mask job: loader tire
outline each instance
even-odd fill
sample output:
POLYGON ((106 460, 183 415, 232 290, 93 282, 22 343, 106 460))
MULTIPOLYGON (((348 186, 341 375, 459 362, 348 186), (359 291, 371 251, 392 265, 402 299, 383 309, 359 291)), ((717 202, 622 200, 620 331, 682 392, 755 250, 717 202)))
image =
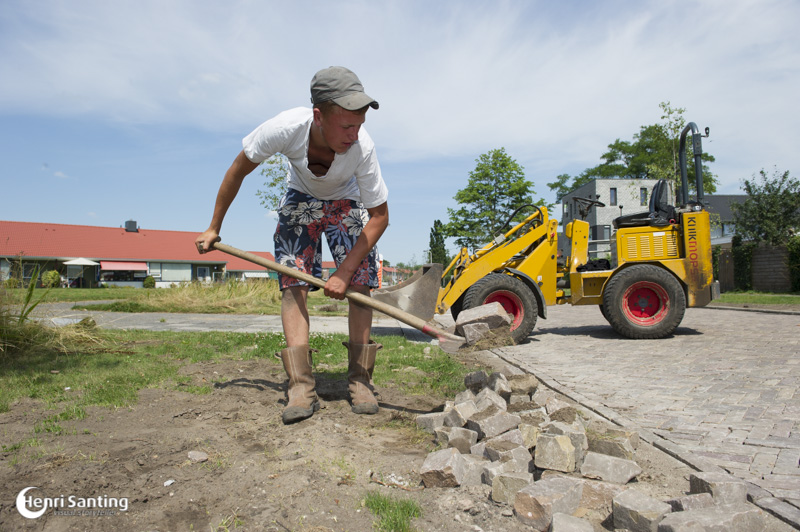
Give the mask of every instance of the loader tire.
POLYGON ((684 291, 678 280, 668 271, 653 265, 634 265, 619 272, 610 279, 603 294, 603 313, 611 325, 619 334, 632 339, 658 339, 671 335, 683 319, 686 306, 686 299, 684 291))
POLYGON ((453 304, 450 308, 451 313, 453 320, 457 320, 458 316, 463 309, 464 295, 463 293, 453 304))
POLYGON ((520 280, 510 275, 498 273, 491 273, 472 285, 464 294, 463 309, 468 309, 489 303, 498 302, 512 316, 511 333, 514 343, 518 344, 525 340, 534 328, 537 320, 538 312, 538 305, 536 299, 528 286, 520 280))

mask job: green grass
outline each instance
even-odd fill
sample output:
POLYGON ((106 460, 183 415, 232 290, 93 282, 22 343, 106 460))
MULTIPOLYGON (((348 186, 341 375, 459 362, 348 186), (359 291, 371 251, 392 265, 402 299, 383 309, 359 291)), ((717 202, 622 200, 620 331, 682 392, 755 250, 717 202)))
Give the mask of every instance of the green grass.
MULTIPOLYGON (((215 382, 206 382, 178 373, 187 363, 261 359, 266 374, 273 368, 282 371, 280 361, 272 355, 284 347, 283 335, 278 333, 189 332, 159 332, 139 330, 98 330, 70 326, 57 329, 42 328, 40 335, 67 335, 56 342, 35 343, 0 352, 0 412, 8 411, 13 402, 24 397, 37 400, 46 408, 46 417, 32 427, 31 437, 69 433, 69 422, 83 419, 90 406, 124 408, 136 404, 139 390, 156 387, 197 394, 213 394, 215 382), (75 331, 71 338, 68 331, 75 331)), ((399 336, 378 336, 375 340, 386 346, 379 353, 374 379, 377 386, 393 386, 405 394, 422 393, 447 399, 463 388, 463 376, 474 368, 466 367, 437 348, 424 352, 426 344, 411 343, 399 336)), ((311 347, 320 351, 314 356, 315 374, 322 378, 346 379, 347 351, 342 342, 348 339, 343 333, 311 336, 311 347)), ((21 450, 28 447, 21 442, 3 442, 4 449, 21 450)))
POLYGON ((747 292, 724 292, 719 299, 715 300, 715 303, 756 304, 766 304, 783 305, 787 304, 796 305, 800 305, 800 294, 795 293, 791 294, 786 294, 766 293, 749 291, 747 292))
MULTIPOLYGON (((30 300, 38 301, 45 292, 0 290, 0 413, 8 411, 14 401, 24 398, 40 401, 45 416, 31 428, 31 434, 19 442, 3 442, 3 450, 19 453, 32 448, 42 435, 56 436, 73 433, 72 422, 85 418, 89 407, 125 408, 135 404, 140 390, 156 387, 196 394, 214 394, 216 383, 180 374, 181 367, 192 363, 260 359, 268 374, 274 369, 282 372, 280 361, 272 355, 284 348, 284 336, 278 333, 184 332, 160 332, 140 330, 100 330, 91 322, 53 328, 23 317, 30 300)), ((439 349, 425 344, 407 342, 402 336, 379 336, 374 339, 385 346, 379 353, 374 379, 378 386, 392 386, 405 394, 426 394, 445 399, 463 389, 463 376, 476 368, 466 367, 439 349)), ((207 287, 197 285, 161 290, 138 290, 118 289, 83 291, 75 289, 49 291, 46 300, 68 298, 79 292, 103 294, 129 294, 124 305, 150 305, 162 311, 166 308, 199 311, 211 308, 228 308, 236 312, 258 308, 267 313, 277 309, 277 289, 269 283, 231 283, 207 287)), ((344 380, 347 372, 347 349, 341 344, 348 338, 341 333, 311 336, 309 345, 320 352, 314 356, 315 373, 322 378, 344 380)), ((321 292, 311 292, 310 306, 331 303, 321 292)), ((20 457, 16 454, 9 463, 17 463, 20 457)))
MULTIPOLYGON (((34 289, 34 297, 38 298, 43 294, 47 293, 46 302, 71 302, 124 299, 134 297, 143 290, 129 287, 121 287, 119 288, 99 289, 77 288, 57 288, 49 289, 38 288, 34 289)), ((15 289, 7 290, 8 297, 12 303, 21 304, 24 294, 24 289, 19 288, 15 289)))
POLYGON ((368 492, 363 499, 365 508, 366 507, 379 518, 373 527, 380 532, 410 532, 415 530, 411 525, 411 519, 422 516, 422 511, 420 507, 415 501, 391 497, 375 492, 368 492))

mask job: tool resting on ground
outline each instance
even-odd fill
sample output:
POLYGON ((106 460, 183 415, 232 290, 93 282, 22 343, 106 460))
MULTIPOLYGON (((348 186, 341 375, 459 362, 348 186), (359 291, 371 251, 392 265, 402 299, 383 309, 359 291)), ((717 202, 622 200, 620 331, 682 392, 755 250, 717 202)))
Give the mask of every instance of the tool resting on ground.
MULTIPOLYGON (((435 326, 416 316, 380 301, 375 300, 367 295, 348 289, 345 296, 352 301, 383 313, 423 332, 439 341, 439 346, 446 352, 453 354, 457 353, 460 348, 466 345, 466 341, 463 337, 449 333, 435 326)), ((282 274, 305 282, 319 288, 324 288, 326 282, 321 279, 289 267, 222 243, 217 242, 212 244, 212 248, 262 266, 282 274)))

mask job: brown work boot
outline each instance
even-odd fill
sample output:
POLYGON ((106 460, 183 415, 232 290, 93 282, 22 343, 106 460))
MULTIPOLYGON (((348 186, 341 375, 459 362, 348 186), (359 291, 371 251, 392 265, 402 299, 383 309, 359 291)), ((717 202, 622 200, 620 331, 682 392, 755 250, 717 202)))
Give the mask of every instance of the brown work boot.
POLYGON ((284 368, 288 376, 287 405, 282 414, 283 424, 291 424, 311 417, 319 408, 319 402, 315 390, 315 380, 312 374, 311 359, 311 352, 308 345, 284 348, 280 353, 284 368))
POLYGON ((374 387, 372 381, 372 375, 376 359, 377 351, 384 346, 371 340, 369 344, 355 344, 343 343, 348 349, 349 358, 348 377, 348 383, 353 413, 361 414, 374 414, 378 412, 378 403, 374 395, 374 387))

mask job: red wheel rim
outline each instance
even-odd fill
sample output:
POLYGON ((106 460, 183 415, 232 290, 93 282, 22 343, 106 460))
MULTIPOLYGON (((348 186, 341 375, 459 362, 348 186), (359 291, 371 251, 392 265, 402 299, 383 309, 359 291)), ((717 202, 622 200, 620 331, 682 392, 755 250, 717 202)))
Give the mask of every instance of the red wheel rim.
POLYGON ((669 297, 666 291, 658 284, 646 281, 641 281, 634 284, 627 289, 623 295, 622 306, 624 315, 630 322, 644 326, 651 326, 660 323, 666 316, 670 307, 669 297))
POLYGON ((511 330, 515 330, 523 321, 525 312, 521 299, 514 293, 510 291, 502 290, 491 293, 484 301, 484 304, 496 302, 501 304, 505 311, 512 316, 511 330))

